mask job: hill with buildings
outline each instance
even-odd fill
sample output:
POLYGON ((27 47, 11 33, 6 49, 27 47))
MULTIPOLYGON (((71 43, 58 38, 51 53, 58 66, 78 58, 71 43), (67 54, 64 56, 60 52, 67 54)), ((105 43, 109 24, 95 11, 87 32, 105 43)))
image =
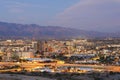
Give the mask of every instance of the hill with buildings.
POLYGON ((18 24, 14 23, 0 22, 0 37, 3 38, 29 38, 44 39, 58 39, 73 38, 93 38, 98 37, 96 38, 107 37, 120 37, 118 34, 114 33, 104 33, 92 31, 87 31, 76 29, 63 27, 53 26, 42 26, 34 24, 18 24))

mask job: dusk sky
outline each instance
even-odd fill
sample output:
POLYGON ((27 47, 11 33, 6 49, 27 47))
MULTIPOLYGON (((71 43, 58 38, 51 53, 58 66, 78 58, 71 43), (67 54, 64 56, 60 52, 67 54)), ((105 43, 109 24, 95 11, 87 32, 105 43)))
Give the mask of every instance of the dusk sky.
POLYGON ((120 31, 120 0, 0 0, 0 21, 15 23, 33 24, 37 24, 45 26, 51 25, 52 26, 60 26, 67 27, 76 28, 84 30, 88 30, 106 32, 115 32, 120 31))

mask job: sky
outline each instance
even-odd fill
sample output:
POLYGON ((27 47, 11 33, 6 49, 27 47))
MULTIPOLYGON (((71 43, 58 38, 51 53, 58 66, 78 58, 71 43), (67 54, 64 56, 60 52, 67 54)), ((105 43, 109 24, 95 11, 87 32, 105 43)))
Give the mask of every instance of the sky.
POLYGON ((45 26, 61 26, 70 28, 74 28, 79 29, 91 31, 108 32, 119 32, 120 30, 120 0, 0 0, 0 21, 7 22, 15 23, 32 24, 37 24, 45 26))

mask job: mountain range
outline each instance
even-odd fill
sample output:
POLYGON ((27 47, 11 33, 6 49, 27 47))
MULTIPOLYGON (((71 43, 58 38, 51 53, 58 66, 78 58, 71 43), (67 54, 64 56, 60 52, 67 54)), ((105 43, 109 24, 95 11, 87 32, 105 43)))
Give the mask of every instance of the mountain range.
POLYGON ((97 38, 112 37, 120 37, 119 32, 117 33, 106 33, 94 31, 88 31, 82 30, 71 28, 62 27, 54 26, 42 26, 35 24, 22 24, 12 23, 4 22, 0 22, 0 38, 29 38, 44 39, 58 39, 73 38, 97 38))

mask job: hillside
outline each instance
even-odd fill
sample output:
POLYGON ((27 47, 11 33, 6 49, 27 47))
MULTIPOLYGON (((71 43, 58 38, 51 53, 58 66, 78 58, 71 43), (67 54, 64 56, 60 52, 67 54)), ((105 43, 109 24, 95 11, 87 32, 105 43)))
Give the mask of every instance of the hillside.
POLYGON ((52 26, 41 26, 34 24, 18 24, 14 23, 0 22, 0 37, 5 38, 23 38, 25 37, 30 38, 45 39, 54 39, 69 38, 76 38, 80 37, 84 38, 97 37, 110 37, 108 36, 116 37, 120 35, 114 34, 112 32, 112 34, 96 32, 92 31, 87 31, 76 29, 62 27, 52 26))

